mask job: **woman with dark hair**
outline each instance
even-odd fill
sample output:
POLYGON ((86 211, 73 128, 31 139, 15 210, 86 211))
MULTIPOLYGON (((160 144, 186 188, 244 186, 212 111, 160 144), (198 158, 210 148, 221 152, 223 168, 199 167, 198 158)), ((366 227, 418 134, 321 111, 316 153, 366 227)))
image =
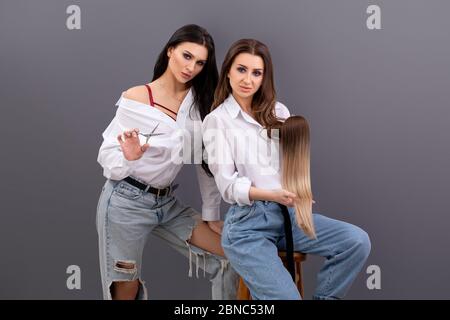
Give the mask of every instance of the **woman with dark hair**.
POLYGON ((219 209, 220 195, 211 174, 202 159, 201 121, 209 111, 218 77, 213 39, 206 30, 196 25, 186 25, 175 32, 161 52, 155 65, 153 79, 150 83, 130 88, 120 96, 115 117, 103 133, 104 140, 99 151, 98 160, 107 179, 100 197, 97 210, 97 227, 99 238, 99 250, 104 299, 147 299, 147 292, 141 276, 143 250, 150 233, 160 237, 181 253, 189 257, 189 275, 192 276, 192 256, 196 256, 197 274, 199 266, 211 275, 212 299, 230 299, 235 298, 237 276, 233 269, 228 267, 220 243, 221 222, 219 209), (203 203, 202 210, 203 222, 199 213, 177 200, 173 193, 175 188, 172 184, 183 163, 191 163, 192 157, 197 165, 197 174, 203 203))
POLYGON ((370 241, 366 232, 351 224, 329 218, 317 213, 309 214, 308 209, 313 201, 307 185, 309 176, 300 176, 309 174, 309 153, 304 152, 309 145, 309 136, 298 140, 298 135, 306 134, 305 122, 300 119, 291 119, 283 129, 283 120, 290 117, 287 107, 276 101, 271 57, 267 46, 254 39, 242 39, 232 45, 225 57, 221 72, 211 113, 206 116, 203 123, 203 138, 208 157, 208 164, 224 200, 232 205, 226 215, 222 235, 222 244, 224 251, 232 266, 241 276, 251 292, 253 299, 302 299, 295 283, 278 256, 278 250, 286 250, 287 244, 284 229, 283 207, 289 206, 286 216, 291 225, 294 250, 327 258, 318 275, 318 283, 313 299, 340 299, 344 296, 368 257, 370 250, 370 241), (284 150, 280 158, 276 135, 280 140, 287 139, 280 144, 284 150), (281 137, 271 130, 281 127, 281 137), (292 161, 293 157, 306 157, 301 161, 292 161), (291 183, 296 178, 308 180, 291 183), (279 166, 280 159, 288 163, 279 166), (296 218, 295 209, 301 210, 296 218), (284 179, 282 173, 290 176, 284 179), (286 171, 280 173, 280 167, 286 171), (292 137, 292 127, 295 132, 292 137))

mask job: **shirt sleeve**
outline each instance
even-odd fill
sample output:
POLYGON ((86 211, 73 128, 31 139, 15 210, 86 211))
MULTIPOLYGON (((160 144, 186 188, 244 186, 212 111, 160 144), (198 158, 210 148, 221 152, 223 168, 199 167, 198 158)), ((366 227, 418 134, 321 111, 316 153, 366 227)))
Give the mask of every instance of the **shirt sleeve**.
POLYGON ((230 146, 226 139, 225 128, 220 125, 220 120, 210 113, 205 119, 202 125, 203 136, 203 140, 207 154, 209 167, 213 175, 219 191, 223 199, 228 203, 232 204, 236 203, 241 206, 246 205, 250 205, 254 202, 249 200, 249 193, 251 185, 251 180, 244 176, 240 176, 236 170, 230 146))
MULTIPOLYGON (((116 137, 126 129, 122 128, 119 119, 119 115, 121 111, 119 107, 114 118, 102 134, 103 140, 101 147, 100 147, 97 159, 98 163, 103 167, 103 174, 107 179, 116 180, 121 180, 133 173, 133 169, 138 161, 139 160, 132 161, 128 161, 123 154, 118 141, 116 137)), ((120 100, 115 104, 119 105, 120 100)))
POLYGON ((275 108, 275 112, 277 117, 282 119, 286 119, 290 117, 291 115, 289 109, 283 104, 279 102, 277 102, 275 108))
POLYGON ((201 194, 202 200, 202 219, 205 221, 216 221, 221 219, 220 214, 221 195, 219 191, 215 181, 213 177, 208 176, 200 164, 197 164, 196 167, 197 176, 201 194))

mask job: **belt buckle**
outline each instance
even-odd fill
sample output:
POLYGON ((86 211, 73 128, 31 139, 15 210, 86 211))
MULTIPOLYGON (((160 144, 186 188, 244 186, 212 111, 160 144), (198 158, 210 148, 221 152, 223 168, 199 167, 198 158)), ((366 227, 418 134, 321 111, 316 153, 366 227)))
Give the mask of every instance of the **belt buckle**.
POLYGON ((172 187, 168 186, 170 187, 167 187, 163 189, 159 189, 158 193, 159 195, 159 191, 164 192, 165 197, 167 194, 168 196, 170 192, 170 188, 172 187))
POLYGON ((158 187, 157 191, 158 189, 157 193, 157 197, 161 196, 160 195, 161 188, 160 190, 158 187))

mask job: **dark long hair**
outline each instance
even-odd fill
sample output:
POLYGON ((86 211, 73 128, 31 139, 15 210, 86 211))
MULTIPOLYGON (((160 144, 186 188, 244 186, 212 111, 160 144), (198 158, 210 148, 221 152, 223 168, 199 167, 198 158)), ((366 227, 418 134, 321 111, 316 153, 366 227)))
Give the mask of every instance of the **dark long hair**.
POLYGON ((254 39, 241 39, 232 44, 225 57, 219 78, 219 81, 215 93, 215 98, 212 107, 213 110, 223 103, 232 91, 229 81, 227 76, 230 70, 236 56, 242 53, 247 53, 261 57, 264 63, 264 73, 261 87, 255 94, 253 98, 251 107, 256 119, 263 127, 272 128, 280 124, 275 114, 276 94, 274 83, 273 68, 271 56, 268 47, 259 41, 254 39))
MULTIPOLYGON (((166 70, 168 65, 168 58, 167 53, 169 49, 177 47, 180 43, 187 42, 197 43, 206 47, 208 52, 208 58, 201 72, 190 81, 193 88, 193 93, 194 97, 193 106, 197 106, 202 121, 210 111, 214 98, 214 93, 218 80, 218 72, 215 54, 215 45, 213 39, 206 29, 194 24, 190 24, 182 27, 175 31, 159 55, 154 67, 153 81, 162 76, 166 70)), ((202 160, 202 167, 209 176, 213 176, 204 160, 202 160)))
POLYGON ((209 33, 203 28, 194 24, 190 24, 182 27, 175 31, 159 55, 154 67, 153 81, 162 76, 166 70, 168 65, 168 58, 167 53, 169 49, 177 47, 180 43, 187 42, 197 43, 206 47, 208 52, 208 58, 201 72, 190 81, 193 87, 194 101, 193 105, 198 106, 201 118, 203 120, 209 112, 214 98, 214 91, 216 87, 218 79, 218 72, 215 55, 215 45, 213 40, 209 33))

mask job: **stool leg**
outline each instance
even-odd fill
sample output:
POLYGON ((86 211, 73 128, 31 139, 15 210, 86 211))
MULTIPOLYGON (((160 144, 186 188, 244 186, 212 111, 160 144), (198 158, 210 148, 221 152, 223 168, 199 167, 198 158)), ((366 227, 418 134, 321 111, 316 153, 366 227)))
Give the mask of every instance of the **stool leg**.
MULTIPOLYGON (((302 263, 305 259, 305 256, 297 256, 295 260, 295 278, 294 283, 295 283, 303 300, 304 296, 303 273, 302 270, 302 263)), ((237 293, 237 300, 252 300, 251 294, 244 281, 240 276, 239 283, 237 293)), ((284 264, 286 267, 286 262, 285 255, 279 255, 284 264)))
POLYGON ((237 300, 252 300, 250 292, 242 278, 240 278, 237 293, 237 300))
POLYGON ((303 300, 304 296, 304 290, 302 274, 302 264, 300 261, 296 263, 298 264, 297 265, 296 270, 298 274, 298 281, 297 286, 299 290, 300 294, 303 300))

